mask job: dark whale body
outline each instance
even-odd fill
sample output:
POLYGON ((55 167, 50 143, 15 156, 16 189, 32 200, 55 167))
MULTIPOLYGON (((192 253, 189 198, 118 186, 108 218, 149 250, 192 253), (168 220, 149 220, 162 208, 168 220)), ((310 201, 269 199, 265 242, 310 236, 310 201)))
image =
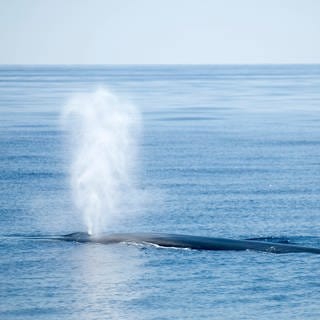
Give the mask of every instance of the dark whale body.
POLYGON ((305 247, 293 244, 289 244, 285 242, 277 242, 267 241, 253 239, 242 240, 208 237, 175 234, 155 233, 128 233, 106 234, 92 236, 82 232, 78 232, 63 236, 58 240, 72 241, 84 243, 99 243, 103 244, 126 243, 130 243, 151 244, 165 247, 186 248, 200 250, 233 250, 237 251, 244 250, 250 250, 274 253, 286 253, 303 252, 320 254, 320 248, 305 247))

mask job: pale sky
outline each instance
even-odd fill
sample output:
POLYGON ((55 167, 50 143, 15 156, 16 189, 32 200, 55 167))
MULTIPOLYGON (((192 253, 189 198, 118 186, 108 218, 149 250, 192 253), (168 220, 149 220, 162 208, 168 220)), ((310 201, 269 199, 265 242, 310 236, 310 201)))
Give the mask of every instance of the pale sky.
POLYGON ((235 64, 320 63, 320 0, 0 0, 0 64, 235 64))

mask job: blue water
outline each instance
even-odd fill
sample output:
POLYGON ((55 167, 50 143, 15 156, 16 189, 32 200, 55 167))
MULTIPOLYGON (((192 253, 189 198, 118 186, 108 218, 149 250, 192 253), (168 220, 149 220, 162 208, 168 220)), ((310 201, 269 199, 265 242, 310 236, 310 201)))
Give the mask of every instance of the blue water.
POLYGON ((146 190, 151 204, 139 215, 131 215, 114 224, 111 231, 144 231, 181 233, 241 239, 250 237, 279 236, 304 245, 320 247, 319 222, 320 192, 320 65, 278 66, 50 66, 46 67, 20 66, 0 66, 0 319, 320 319, 320 287, 319 256, 310 254, 287 254, 279 255, 255 252, 205 252, 120 244, 110 246, 27 239, 31 235, 53 235, 85 230, 80 214, 74 209, 69 182, 70 150, 67 143, 68 133, 61 124, 61 112, 67 101, 77 92, 92 92, 98 87, 105 86, 121 97, 135 104, 142 112, 143 132, 139 147, 140 187, 146 190))

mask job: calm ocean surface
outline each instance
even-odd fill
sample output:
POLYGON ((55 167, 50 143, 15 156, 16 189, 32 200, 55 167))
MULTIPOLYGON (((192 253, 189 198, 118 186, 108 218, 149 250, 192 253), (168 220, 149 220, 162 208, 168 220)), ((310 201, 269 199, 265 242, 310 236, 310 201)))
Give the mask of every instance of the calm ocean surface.
POLYGON ((85 230, 81 217, 73 208, 69 183, 70 151, 67 146, 68 133, 61 125, 61 111, 70 97, 79 92, 91 92, 100 87, 107 87, 117 95, 135 104, 142 114, 143 129, 139 157, 141 187, 148 191, 150 205, 139 215, 131 215, 114 224, 111 231, 153 231, 237 238, 273 236, 282 237, 307 246, 320 246, 320 65, 295 66, 56 66, 52 67, 0 66, 0 319, 286 319, 320 319, 320 256, 305 253, 276 255, 258 252, 208 252, 119 244, 110 246, 26 239, 34 235, 54 235, 85 230))

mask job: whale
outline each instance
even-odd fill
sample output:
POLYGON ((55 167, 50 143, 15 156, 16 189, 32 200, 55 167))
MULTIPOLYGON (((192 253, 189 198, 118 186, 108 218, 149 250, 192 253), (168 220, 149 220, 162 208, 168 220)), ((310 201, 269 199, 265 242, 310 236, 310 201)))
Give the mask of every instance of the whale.
POLYGON ((182 248, 198 250, 227 251, 240 251, 249 250, 280 254, 285 253, 307 253, 320 254, 320 248, 310 247, 306 247, 296 244, 292 244, 285 240, 283 241, 272 238, 257 238, 240 240, 234 239, 178 234, 156 233, 118 233, 108 234, 90 235, 84 232, 76 232, 59 237, 59 240, 83 243, 113 244, 120 243, 148 244, 163 247, 182 248))

